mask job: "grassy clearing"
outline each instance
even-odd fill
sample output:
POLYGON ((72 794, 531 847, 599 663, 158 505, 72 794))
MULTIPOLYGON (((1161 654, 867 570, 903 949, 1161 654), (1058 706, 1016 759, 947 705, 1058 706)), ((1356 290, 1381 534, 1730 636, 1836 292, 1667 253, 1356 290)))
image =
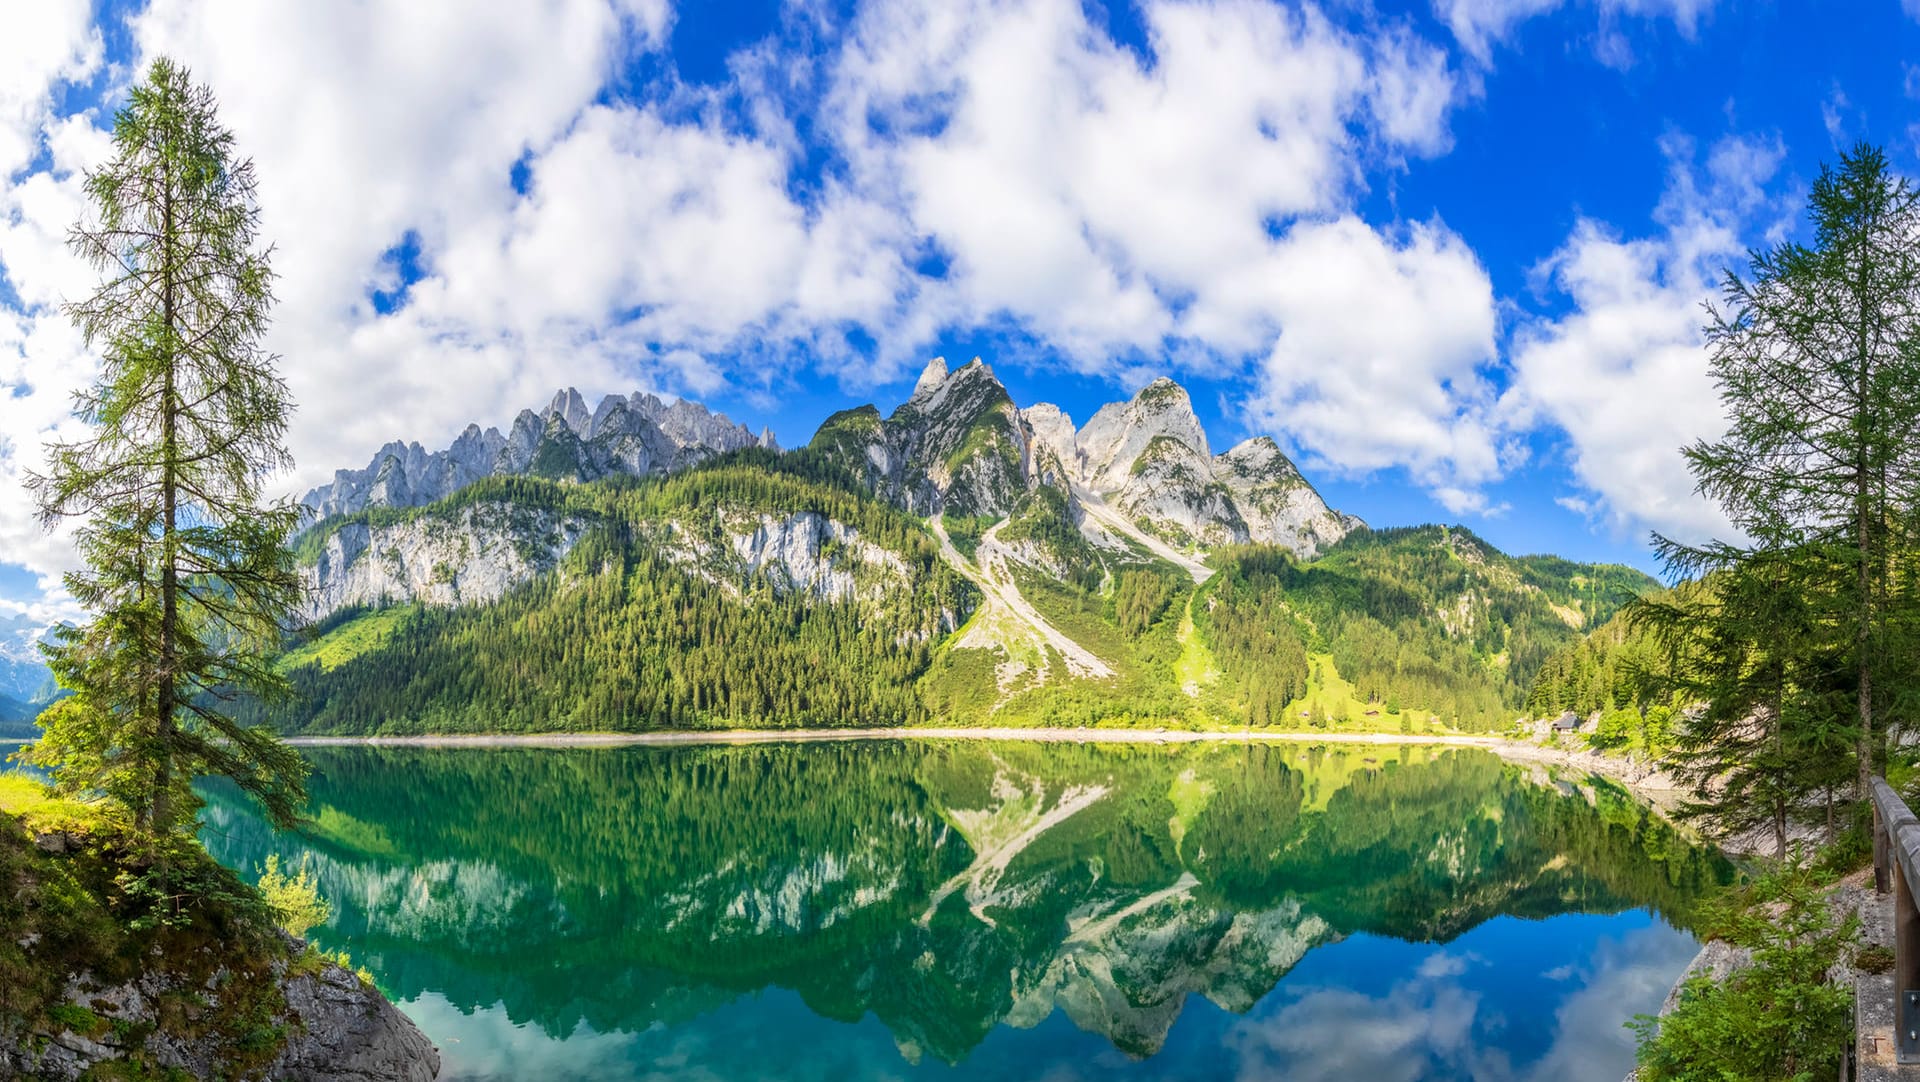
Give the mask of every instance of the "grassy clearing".
POLYGON ((1182 650, 1174 665, 1174 681, 1183 691, 1193 697, 1217 682, 1221 674, 1211 651, 1196 630, 1192 607, 1202 591, 1195 590, 1187 599, 1177 631, 1177 640, 1182 650))
POLYGON ((344 623, 314 641, 302 644, 284 654, 277 665, 283 673, 314 664, 330 672, 361 656, 380 648, 414 611, 414 606, 400 606, 372 612, 344 623))
POLYGON ((0 773, 0 811, 18 818, 24 827, 33 832, 65 831, 90 832, 103 823, 105 814, 102 806, 55 796, 44 782, 34 775, 19 771, 0 773))
POLYGON ((1441 733, 1454 731, 1429 712, 1406 710, 1390 714, 1386 705, 1361 700, 1349 681, 1342 677, 1329 653, 1312 653, 1308 655, 1311 674, 1307 694, 1289 703, 1285 712, 1287 730, 1318 729, 1310 723, 1315 716, 1326 719, 1325 730, 1332 732, 1411 733, 1441 733))

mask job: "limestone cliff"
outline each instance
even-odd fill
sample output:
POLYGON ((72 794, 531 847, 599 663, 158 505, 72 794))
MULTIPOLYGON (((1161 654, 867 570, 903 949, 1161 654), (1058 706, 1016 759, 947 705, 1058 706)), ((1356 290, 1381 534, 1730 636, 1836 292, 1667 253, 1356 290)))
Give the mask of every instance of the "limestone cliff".
POLYGON ((800 592, 826 602, 882 602, 893 591, 912 588, 910 573, 900 555, 865 540, 855 528, 816 512, 776 514, 745 509, 729 509, 699 520, 669 520, 660 527, 655 539, 674 563, 737 592, 761 582, 780 593, 800 592))
POLYGON ((301 568, 306 587, 301 617, 317 621, 342 608, 407 603, 447 605, 490 601, 555 566, 580 538, 588 523, 582 518, 502 504, 470 504, 446 514, 427 514, 390 524, 347 523, 327 535, 315 560, 301 568))

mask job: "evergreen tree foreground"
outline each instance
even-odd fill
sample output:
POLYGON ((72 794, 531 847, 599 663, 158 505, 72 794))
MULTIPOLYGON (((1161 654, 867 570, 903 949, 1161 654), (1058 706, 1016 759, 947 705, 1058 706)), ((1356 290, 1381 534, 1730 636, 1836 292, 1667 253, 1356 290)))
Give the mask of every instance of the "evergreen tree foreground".
POLYGON ((139 833, 161 839, 189 827, 198 803, 190 785, 196 776, 224 775, 261 803, 276 825, 292 825, 304 800, 304 760, 265 730, 236 722, 226 706, 240 695, 276 699, 286 690, 271 664, 300 586, 286 540, 298 522, 296 507, 265 498, 264 481, 291 463, 282 443, 291 406, 274 357, 261 346, 273 297, 268 252, 259 242, 253 165, 235 157, 232 133, 219 125, 213 96, 181 67, 160 58, 115 119, 113 157, 84 181, 92 213, 70 233, 70 246, 102 275, 98 291, 66 308, 102 361, 97 381, 75 396, 76 415, 93 429, 86 438, 49 445, 49 471, 29 480, 45 524, 76 520, 76 545, 85 567, 66 576, 66 586, 90 617, 84 625, 63 630, 47 652, 56 677, 70 694, 41 715, 44 737, 23 756, 49 770, 62 793, 98 793, 125 808, 139 833))

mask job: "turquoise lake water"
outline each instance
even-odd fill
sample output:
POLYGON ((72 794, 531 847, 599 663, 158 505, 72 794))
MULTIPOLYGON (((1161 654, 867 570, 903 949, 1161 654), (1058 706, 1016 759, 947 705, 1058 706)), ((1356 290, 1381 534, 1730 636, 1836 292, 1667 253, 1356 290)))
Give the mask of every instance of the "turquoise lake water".
POLYGON ((1730 870, 1619 788, 1591 778, 1551 775, 1472 750, 1219 745, 1075 745, 956 741, 600 749, 311 749, 314 825, 305 837, 275 834, 223 789, 209 786, 204 839, 218 858, 252 876, 271 852, 310 862, 335 913, 313 936, 326 949, 347 949, 442 1048, 446 1080, 571 1079, 1544 1079, 1616 1082, 1632 1064, 1631 1016, 1655 1009, 1698 946, 1686 929, 1695 900, 1730 870))

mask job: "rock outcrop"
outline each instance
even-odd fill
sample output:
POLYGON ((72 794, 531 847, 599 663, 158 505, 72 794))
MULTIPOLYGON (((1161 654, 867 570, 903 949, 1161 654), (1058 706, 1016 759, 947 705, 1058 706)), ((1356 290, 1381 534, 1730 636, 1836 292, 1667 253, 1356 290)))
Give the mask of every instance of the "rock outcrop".
MULTIPOLYGON (((328 960, 317 969, 291 973, 286 962, 275 964, 286 1007, 277 1020, 286 1037, 277 1056, 257 1076, 284 1082, 434 1082, 441 1064, 438 1051, 424 1033, 381 994, 342 967, 328 960)), ((219 1038, 211 1034, 182 1035, 159 1021, 164 1004, 176 1003, 189 994, 206 1004, 198 1010, 215 1012, 223 985, 209 989, 174 988, 165 976, 150 973, 134 981, 102 988, 72 986, 73 1016, 98 1020, 85 1034, 68 1027, 16 1045, 0 1040, 0 1077, 37 1077, 55 1082, 76 1082, 101 1066, 134 1058, 196 1078, 226 1077, 231 1067, 219 1038)), ((290 943, 290 954, 298 957, 303 945, 290 943)))
POLYGON ((760 580, 779 592, 800 592, 825 602, 882 601, 893 591, 913 588, 913 580, 900 555, 866 540, 852 527, 814 511, 783 515, 760 512, 721 513, 719 521, 697 530, 682 522, 669 522, 660 541, 662 551, 678 565, 731 589, 760 580))
POLYGON ((300 616, 313 622, 343 608, 408 603, 447 605, 492 601, 538 574, 551 570, 579 539, 588 524, 583 519, 503 504, 473 504, 442 515, 436 512, 388 525, 373 526, 352 521, 328 534, 315 561, 301 569, 306 588, 300 616))
POLYGON ((269 1077, 289 1082, 433 1082, 439 1073, 440 1055, 429 1039, 389 1001, 341 967, 330 964, 319 973, 291 978, 283 985, 290 1015, 300 1026, 267 1073, 269 1077))
POLYGON ((470 425, 445 451, 429 452, 418 443, 391 442, 382 448, 364 469, 336 471, 334 481, 311 490, 302 500, 321 517, 354 513, 370 507, 413 507, 433 503, 484 477, 499 475, 533 475, 584 480, 615 474, 649 475, 671 472, 714 455, 753 446, 776 447, 770 429, 758 435, 695 402, 679 400, 669 404, 649 393, 605 397, 592 411, 576 389, 560 391, 542 411, 522 410, 504 436, 498 429, 470 425))

